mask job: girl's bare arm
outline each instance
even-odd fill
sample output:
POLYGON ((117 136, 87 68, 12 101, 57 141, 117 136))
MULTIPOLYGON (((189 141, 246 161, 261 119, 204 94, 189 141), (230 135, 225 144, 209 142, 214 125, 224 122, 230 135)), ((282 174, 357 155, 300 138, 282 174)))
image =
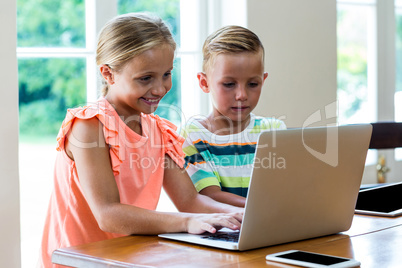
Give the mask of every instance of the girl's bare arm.
MULTIPOLYGON (((108 232, 124 234, 154 234, 170 232, 185 232, 200 233, 204 231, 210 231, 214 232, 215 227, 225 227, 236 229, 240 226, 239 219, 241 217, 236 214, 232 215, 222 214, 213 215, 209 214, 173 213, 158 212, 145 209, 120 203, 120 198, 119 193, 112 170, 109 153, 109 147, 105 142, 102 130, 102 125, 95 117, 94 119, 84 120, 76 119, 71 131, 67 136, 66 145, 66 152, 75 162, 81 186, 85 197, 101 229, 108 232)), ((225 211, 224 206, 221 211, 225 211)))

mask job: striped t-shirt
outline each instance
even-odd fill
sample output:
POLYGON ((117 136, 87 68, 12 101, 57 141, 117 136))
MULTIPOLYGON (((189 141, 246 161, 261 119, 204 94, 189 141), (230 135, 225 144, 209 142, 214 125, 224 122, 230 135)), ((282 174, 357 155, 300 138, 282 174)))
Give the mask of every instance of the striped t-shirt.
POLYGON ((215 185, 221 187, 221 190, 239 195, 245 197, 247 196, 248 189, 257 141, 260 132, 267 130, 274 130, 287 129, 283 121, 271 118, 264 118, 250 114, 250 123, 245 130, 239 133, 230 135, 217 135, 212 133, 200 124, 199 119, 192 118, 181 131, 185 141, 183 145, 183 150, 185 154, 185 167, 198 192, 207 187, 215 185))

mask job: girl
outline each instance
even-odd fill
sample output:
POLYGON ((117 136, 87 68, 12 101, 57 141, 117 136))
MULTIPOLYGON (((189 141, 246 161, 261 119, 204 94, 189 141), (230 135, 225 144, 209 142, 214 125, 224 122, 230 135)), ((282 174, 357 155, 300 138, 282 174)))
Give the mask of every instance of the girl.
POLYGON ((70 109, 62 125, 57 139, 58 143, 54 185, 42 241, 41 267, 51 267, 51 254, 55 249, 133 234, 154 234, 170 232, 187 232, 192 233, 213 232, 222 227, 239 229, 243 210, 214 201, 197 193, 186 172, 182 169, 184 161, 181 147, 184 139, 177 135, 173 124, 152 114, 162 98, 171 88, 171 73, 176 45, 167 27, 160 19, 141 14, 126 14, 111 20, 102 30, 99 37, 97 51, 97 63, 105 84, 102 97, 94 104, 82 108, 70 109), (157 205, 162 185, 179 211, 187 213, 166 213, 154 211, 157 205), (214 214, 192 214, 201 212, 214 214))

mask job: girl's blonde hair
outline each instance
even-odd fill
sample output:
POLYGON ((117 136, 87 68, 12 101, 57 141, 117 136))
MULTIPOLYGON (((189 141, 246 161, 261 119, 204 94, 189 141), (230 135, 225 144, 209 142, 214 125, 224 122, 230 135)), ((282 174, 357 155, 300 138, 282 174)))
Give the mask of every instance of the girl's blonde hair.
MULTIPOLYGON (((176 44, 168 27, 160 18, 149 14, 141 13, 130 13, 118 16, 111 20, 104 26, 99 35, 96 54, 96 62, 98 66, 105 64, 115 71, 120 72, 123 68, 131 59, 148 50, 161 45, 170 45, 175 52, 176 44)), ((102 90, 102 95, 105 96, 108 91, 108 85, 104 79, 102 81, 104 86, 102 90)))
POLYGON ((258 36, 254 33, 248 29, 240 26, 230 25, 232 26, 226 26, 219 29, 207 37, 204 43, 202 53, 203 51, 203 67, 202 65, 203 72, 206 72, 213 64, 215 57, 220 54, 227 53, 256 52, 262 51, 262 55, 264 60, 264 48, 258 36))

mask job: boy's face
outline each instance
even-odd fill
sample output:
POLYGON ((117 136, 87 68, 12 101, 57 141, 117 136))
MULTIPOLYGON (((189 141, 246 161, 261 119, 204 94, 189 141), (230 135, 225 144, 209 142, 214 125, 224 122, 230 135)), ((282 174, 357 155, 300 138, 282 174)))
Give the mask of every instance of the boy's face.
POLYGON ((203 91, 207 93, 211 93, 213 108, 213 115, 216 120, 223 116, 233 121, 239 123, 248 119, 250 114, 256 106, 258 102, 263 84, 268 74, 264 73, 263 60, 263 53, 261 51, 256 53, 248 52, 232 54, 220 54, 216 56, 213 63, 205 73, 198 73, 199 84, 203 91))

